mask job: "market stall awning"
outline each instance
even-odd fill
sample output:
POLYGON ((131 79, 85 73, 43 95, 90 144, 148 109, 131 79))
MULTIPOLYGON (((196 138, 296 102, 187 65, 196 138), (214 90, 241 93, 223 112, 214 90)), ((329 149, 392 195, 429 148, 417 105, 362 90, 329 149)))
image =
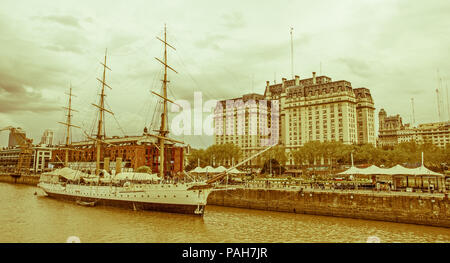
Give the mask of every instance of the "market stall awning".
POLYGON ((214 168, 213 172, 218 173, 219 173, 223 172, 227 170, 225 167, 221 166, 220 166, 216 168, 214 168))
POLYGON ((435 176, 444 177, 444 175, 430 170, 424 166, 423 165, 419 167, 411 169, 413 174, 415 175, 422 176, 435 176))
POLYGON ((204 172, 207 173, 213 173, 214 172, 214 168, 211 166, 207 166, 204 168, 204 172))
POLYGON ((197 166, 199 167, 197 167, 194 169, 189 172, 191 173, 204 173, 205 171, 205 169, 201 167, 197 166))
POLYGON ((364 174, 363 171, 365 169, 358 168, 354 166, 351 167, 345 171, 337 174, 341 175, 349 175, 364 174))
POLYGON ((396 166, 389 168, 381 168, 374 165, 366 168, 358 168, 353 166, 347 170, 337 174, 342 175, 397 175, 426 176, 426 175, 431 176, 439 176, 443 177, 444 175, 434 172, 430 170, 423 165, 417 168, 407 168, 402 166, 398 164, 396 166))

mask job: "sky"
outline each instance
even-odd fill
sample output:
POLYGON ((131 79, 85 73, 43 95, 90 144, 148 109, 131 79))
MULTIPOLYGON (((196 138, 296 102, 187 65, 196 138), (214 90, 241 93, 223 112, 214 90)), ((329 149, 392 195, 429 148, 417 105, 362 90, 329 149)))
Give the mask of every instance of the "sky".
MULTIPOLYGON (((92 132, 97 110, 90 103, 97 103, 103 69, 101 64, 107 51, 107 65, 112 69, 106 73, 106 81, 113 89, 106 89, 107 107, 116 113, 106 119, 107 135, 136 135, 155 121, 156 98, 150 91, 161 92, 162 66, 154 57, 163 58, 163 47, 157 37, 162 37, 166 24, 168 41, 177 50, 168 49, 168 63, 179 73, 169 72, 169 98, 193 102, 194 92, 202 92, 203 100, 235 98, 247 93, 264 93, 266 81, 281 83, 282 77, 291 78, 291 43, 290 28, 293 27, 294 74, 304 78, 310 78, 313 71, 336 80, 348 80, 354 88, 365 87, 370 89, 376 107, 375 116, 382 107, 391 115, 400 114, 405 122, 412 122, 411 98, 414 98, 415 124, 439 121, 436 90, 439 86, 438 75, 441 79, 441 120, 449 120, 447 83, 450 76, 450 1, 369 0, 363 1, 167 1, 46 1, 2 0, 0 11, 0 128, 7 126, 21 127, 26 130, 28 136, 38 143, 44 130, 49 128, 55 131, 56 142, 64 140, 64 126, 57 123, 65 121, 63 106, 67 106, 67 93, 71 85, 74 93, 73 106, 79 112, 74 112, 73 123, 83 128, 74 130, 72 140, 83 140, 83 131, 92 132)), ((194 136, 180 135, 175 137, 195 147, 204 148, 214 143, 212 136, 194 136)), ((0 135, 0 146, 7 146, 8 133, 3 131, 0 135)))

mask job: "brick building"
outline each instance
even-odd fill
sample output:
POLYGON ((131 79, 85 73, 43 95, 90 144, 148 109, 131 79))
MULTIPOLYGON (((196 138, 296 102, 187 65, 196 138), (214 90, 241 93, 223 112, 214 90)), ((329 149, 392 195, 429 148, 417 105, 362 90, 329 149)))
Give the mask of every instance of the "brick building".
MULTIPOLYGON (((158 139, 150 136, 131 136, 129 137, 115 137, 106 139, 100 158, 102 169, 104 166, 104 161, 106 157, 110 163, 114 163, 120 157, 124 168, 129 168, 136 169, 141 166, 147 166, 151 168, 153 173, 159 173, 159 160, 158 139)), ((93 141, 84 141, 80 142, 72 143, 73 149, 69 151, 69 166, 77 167, 78 166, 85 167, 89 169, 95 169, 96 157, 96 149, 93 141)), ((166 169, 175 173, 183 171, 184 165, 184 155, 185 147, 176 146, 171 143, 166 143, 165 153, 166 169)), ((51 162, 57 167, 63 166, 65 155, 65 151, 62 146, 53 151, 51 162)), ((110 167, 116 167, 111 164, 110 167)))

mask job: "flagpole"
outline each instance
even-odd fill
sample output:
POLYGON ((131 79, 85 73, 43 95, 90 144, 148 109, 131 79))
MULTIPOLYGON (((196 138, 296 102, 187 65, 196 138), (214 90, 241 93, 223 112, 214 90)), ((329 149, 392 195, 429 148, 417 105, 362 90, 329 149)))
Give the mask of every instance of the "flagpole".
POLYGON ((353 168, 354 164, 353 157, 353 153, 351 153, 351 165, 353 168))

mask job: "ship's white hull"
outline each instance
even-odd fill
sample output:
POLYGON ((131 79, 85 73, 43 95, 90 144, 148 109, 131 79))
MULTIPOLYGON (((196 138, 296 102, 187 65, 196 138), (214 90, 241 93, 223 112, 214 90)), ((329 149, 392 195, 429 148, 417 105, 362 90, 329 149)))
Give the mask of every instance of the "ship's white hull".
POLYGON ((95 185, 83 185, 71 184, 63 185, 59 183, 52 183, 42 182, 37 185, 51 198, 73 201, 93 202, 97 205, 101 205, 121 207, 138 210, 149 210, 200 215, 204 214, 204 209, 207 203, 207 199, 212 189, 208 188, 193 190, 189 189, 197 183, 178 184, 136 184, 126 187, 107 186, 95 185))

